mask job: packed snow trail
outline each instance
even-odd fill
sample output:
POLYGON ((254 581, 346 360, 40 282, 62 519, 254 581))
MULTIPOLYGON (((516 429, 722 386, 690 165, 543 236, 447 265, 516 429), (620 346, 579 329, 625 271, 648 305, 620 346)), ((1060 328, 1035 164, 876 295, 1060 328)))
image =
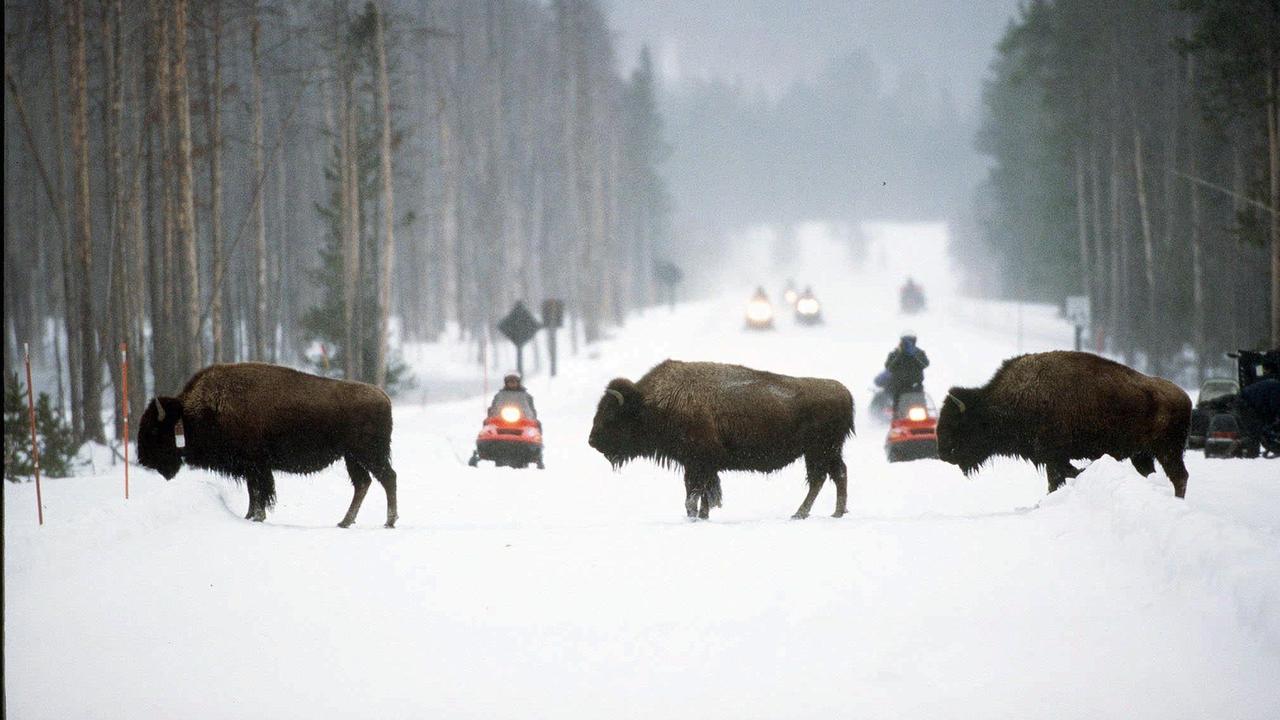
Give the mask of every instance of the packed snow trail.
MULTIPOLYGON (((341 463, 312 477, 278 476, 279 503, 264 525, 243 521, 246 491, 227 480, 185 469, 169 484, 145 470, 133 474, 133 500, 120 499, 120 471, 46 483, 47 526, 35 528, 33 487, 5 486, 7 708, 15 718, 613 717, 660 718, 1280 718, 1280 482, 1277 461, 1211 461, 1190 453, 1188 500, 1176 501, 1162 472, 1144 480, 1126 463, 1100 460, 1050 497, 1043 476, 1025 463, 998 462, 970 480, 940 461, 886 464, 882 429, 866 418, 869 384, 901 330, 910 326, 932 359, 925 386, 938 398, 950 384, 981 384, 1018 346, 1015 307, 959 299, 948 289, 943 230, 935 226, 877 226, 862 269, 818 225, 802 232, 806 252, 780 277, 761 270, 719 299, 650 311, 578 357, 564 360, 560 378, 531 378, 547 437, 547 471, 465 467, 486 400, 396 407, 393 457, 399 476, 400 524, 383 530, 383 496, 375 483, 355 528, 335 529, 352 491, 341 463), (785 373, 835 377, 855 391, 859 435, 846 445, 851 515, 831 520, 835 489, 825 488, 809 521, 788 520, 805 492, 800 464, 770 476, 727 474, 724 505, 705 523, 685 520, 679 475, 638 461, 615 473, 585 442, 597 400, 610 377, 639 375, 665 357, 730 361, 785 373), (744 302, 758 282, 777 293, 786 274, 815 287, 827 324, 801 329, 783 314, 774 333, 742 330, 744 302), (896 288, 909 269, 891 264, 907 242, 932 310, 909 320, 896 314, 896 288)), ((1022 351, 1068 346, 1071 330, 1039 308, 1023 308, 1022 351)))

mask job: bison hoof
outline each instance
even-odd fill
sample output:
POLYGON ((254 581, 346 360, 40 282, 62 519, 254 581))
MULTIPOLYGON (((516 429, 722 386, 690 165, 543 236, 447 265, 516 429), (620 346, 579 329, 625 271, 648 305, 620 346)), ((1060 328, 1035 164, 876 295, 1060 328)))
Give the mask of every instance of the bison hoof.
POLYGON ((353 522, 352 520, 348 520, 344 519, 338 523, 337 527, 342 528, 346 528, 350 527, 353 522))
POLYGON ((839 518, 843 517, 847 512, 843 510, 838 510, 833 513, 832 518, 839 518))
POLYGON ((796 512, 798 513, 793 514, 792 519, 795 520, 802 520, 807 519, 809 513, 800 512, 796 512))
POLYGON ((396 519, 389 519, 384 525, 385 528, 392 529, 395 527, 396 519))

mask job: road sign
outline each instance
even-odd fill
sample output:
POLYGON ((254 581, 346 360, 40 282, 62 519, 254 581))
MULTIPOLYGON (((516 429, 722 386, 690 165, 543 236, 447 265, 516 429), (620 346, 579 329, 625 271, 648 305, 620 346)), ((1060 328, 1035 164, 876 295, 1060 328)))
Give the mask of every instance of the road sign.
POLYGON ((513 308, 497 325, 500 332, 518 346, 522 346, 530 340, 542 326, 526 307, 522 301, 518 301, 513 308))
POLYGON ((498 324, 499 331, 516 345, 517 351, 517 370, 523 376, 523 347, 536 333, 542 326, 526 307, 522 301, 518 301, 513 308, 498 324))
POLYGON ((1074 325, 1081 327, 1089 327, 1091 320, 1091 310, 1089 297, 1084 295, 1078 296, 1068 296, 1065 301, 1066 318, 1074 325))
POLYGON ((563 314, 563 301, 553 298, 544 300, 541 307, 542 313, 542 323, 544 327, 554 329, 562 326, 563 314))

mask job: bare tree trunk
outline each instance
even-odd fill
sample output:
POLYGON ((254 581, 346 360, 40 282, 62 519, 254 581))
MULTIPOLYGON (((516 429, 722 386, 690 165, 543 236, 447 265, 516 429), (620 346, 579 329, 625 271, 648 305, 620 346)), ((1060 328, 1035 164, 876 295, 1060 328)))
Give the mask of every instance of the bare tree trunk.
POLYGON ((379 387, 385 387, 386 383, 391 288, 395 249, 394 228, 394 193, 391 158, 391 134, 392 130, 389 81, 387 69, 387 56, 385 42, 385 15, 377 10, 375 5, 374 32, 378 69, 379 102, 382 112, 381 155, 383 239, 380 257, 382 267, 378 282, 378 334, 374 381, 379 387))
POLYGON ((255 297, 253 329, 254 360, 264 361, 268 360, 267 273, 267 254, 265 208, 265 195, 262 84, 260 41, 260 9, 256 1, 253 6, 250 27, 251 64, 253 96, 253 148, 255 247, 254 257, 255 263, 255 297))
POLYGON ((1154 363, 1153 372, 1159 374, 1162 361, 1162 353, 1156 328, 1157 312, 1157 293, 1155 275, 1155 260, 1153 234, 1151 226, 1145 178, 1144 157, 1141 132, 1135 123, 1133 130, 1135 185, 1137 195, 1140 223, 1143 240, 1144 270, 1147 292, 1147 310, 1144 325, 1147 331, 1144 338, 1149 356, 1149 362, 1154 363))
POLYGON ((124 200, 125 182, 121 143, 123 119, 123 86, 120 29, 123 8, 121 0, 111 0, 103 5, 102 42, 107 98, 104 115, 106 135, 107 187, 111 229, 110 244, 112 261, 109 276, 109 310, 103 333, 108 342, 104 350, 112 386, 117 429, 122 428, 121 414, 122 406, 128 399, 124 396, 120 373, 122 368, 118 347, 129 340, 130 321, 133 317, 128 301, 125 281, 126 267, 127 217, 124 200))
MULTIPOLYGON (((454 317, 461 332, 466 326, 464 311, 464 284, 462 276, 462 264, 459 249, 459 168, 457 160, 458 152, 455 146, 456 141, 452 127, 452 119, 443 100, 444 96, 442 87, 438 106, 439 127, 440 163, 442 175, 442 201, 440 227, 442 250, 441 262, 446 266, 443 275, 443 296, 451 306, 452 314, 446 313, 445 317, 454 317)), ((457 108, 452 108, 453 113, 457 113, 457 108)))
POLYGON ((88 123, 87 70, 83 0, 70 0, 67 7, 67 29, 70 52, 70 93, 72 101, 72 150, 75 172, 75 212, 74 233, 76 237, 76 270, 84 291, 79 293, 81 377, 84 391, 84 438, 101 442, 105 441, 101 413, 101 382, 92 299, 92 252, 89 150, 87 127, 88 123))
POLYGON ((205 91, 206 125, 208 129, 208 146, 210 181, 210 241, 211 263, 218 280, 211 289, 210 310, 213 362, 223 362, 226 358, 224 345, 223 310, 226 294, 223 265, 222 190, 221 154, 222 150, 222 76, 221 57, 222 25, 221 0, 211 0, 208 7, 211 17, 210 51, 212 64, 212 80, 207 83, 205 91))
POLYGON ((1267 74, 1267 100, 1266 104, 1269 158, 1270 205, 1271 275, 1271 347, 1280 347, 1280 97, 1280 60, 1280 43, 1273 36, 1270 63, 1267 74))
POLYGON ((1089 298, 1091 305, 1095 304, 1092 286, 1092 274, 1090 264, 1090 258, 1086 198, 1087 192, 1085 181, 1084 161, 1085 147, 1084 141, 1079 141, 1075 149, 1075 185, 1077 225, 1082 283, 1081 287, 1085 296, 1089 298))
POLYGON ((178 249, 183 302, 182 340, 184 347, 181 371, 184 375, 193 374, 203 366, 201 319, 198 262, 198 251, 195 229, 191 124, 187 64, 187 0, 173 0, 173 12, 174 66, 173 77, 177 127, 177 137, 178 249))
POLYGON ((174 278, 174 241, 173 144, 171 61, 169 42, 169 23, 160 0, 150 0, 150 13, 156 44, 153 92, 158 110, 158 125, 159 147, 150 149, 159 153, 159 204, 161 212, 159 238, 153 238, 152 268, 153 278, 152 322, 153 326, 153 367, 155 371, 157 392, 176 392, 181 381, 179 337, 175 327, 175 296, 178 291, 174 278))
MULTIPOLYGON (((1197 357, 1197 381, 1203 381, 1206 374, 1206 355, 1208 351, 1206 338, 1205 279, 1201 197, 1199 184, 1193 183, 1189 186, 1190 198, 1190 227, 1189 239, 1192 263, 1192 343, 1197 357)), ((1188 111, 1187 147, 1189 174, 1194 177, 1199 177, 1199 164, 1201 129, 1199 113, 1193 108, 1188 111)), ((1187 58, 1187 79, 1193 93, 1196 79, 1195 55, 1187 58)))
MULTIPOLYGON (((61 236, 64 322, 67 341, 67 354, 68 382, 71 399, 71 426, 77 436, 84 437, 85 430, 80 351, 80 323, 78 290, 80 286, 75 280, 73 235, 64 227, 59 230, 61 236)), ((61 99, 63 93, 60 69, 63 64, 56 59, 53 1, 45 0, 45 41, 51 75, 49 87, 54 149, 56 157, 54 187, 56 196, 50 201, 59 205, 58 211, 65 220, 72 217, 66 189, 65 154, 61 99)))
POLYGON ((345 338, 344 339, 344 370, 346 379, 358 379, 360 350, 358 346, 359 335, 356 326, 356 312, 360 257, 359 236, 360 231, 357 147, 353 68, 351 60, 344 54, 340 61, 342 68, 341 120, 340 124, 342 136, 341 153, 343 235, 342 240, 342 265, 345 338))
MULTIPOLYGON (((1108 239, 1104 236, 1102 215, 1103 197, 1101 189, 1101 172, 1099 166, 1097 147, 1090 150, 1090 176, 1092 233, 1094 240, 1094 256, 1090 270, 1096 281, 1094 287, 1098 300, 1093 310, 1095 327, 1104 329, 1107 334, 1114 334, 1114 321, 1109 312, 1109 300, 1116 290, 1109 285, 1107 245, 1108 239)), ((1101 340, 1095 336, 1095 341, 1101 340)))

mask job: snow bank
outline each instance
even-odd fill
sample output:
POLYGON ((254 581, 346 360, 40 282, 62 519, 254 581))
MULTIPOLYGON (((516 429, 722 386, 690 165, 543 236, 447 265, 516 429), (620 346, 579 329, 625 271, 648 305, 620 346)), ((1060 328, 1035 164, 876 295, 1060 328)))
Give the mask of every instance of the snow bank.
MULTIPOLYGON (((1187 502, 1170 502, 1173 489, 1161 472, 1144 481, 1138 480, 1131 466, 1107 458, 1094 463, 1070 485, 1068 491, 1053 494, 1041 501, 1041 508, 1060 507, 1080 518, 1094 531, 1111 534, 1115 548, 1139 566, 1154 570, 1170 597, 1193 596, 1235 618, 1250 634, 1255 634, 1263 644, 1280 653, 1280 537, 1195 508, 1187 502)), ((1214 485, 1233 482, 1234 476, 1215 477, 1193 474, 1188 487, 1188 495, 1218 491, 1214 485)), ((1280 471, 1272 460, 1239 461, 1264 466, 1262 470, 1280 471)), ((1258 501, 1274 500, 1274 491, 1270 497, 1258 497, 1258 501)), ((1218 470, 1232 470, 1231 465, 1219 465, 1218 470)))

